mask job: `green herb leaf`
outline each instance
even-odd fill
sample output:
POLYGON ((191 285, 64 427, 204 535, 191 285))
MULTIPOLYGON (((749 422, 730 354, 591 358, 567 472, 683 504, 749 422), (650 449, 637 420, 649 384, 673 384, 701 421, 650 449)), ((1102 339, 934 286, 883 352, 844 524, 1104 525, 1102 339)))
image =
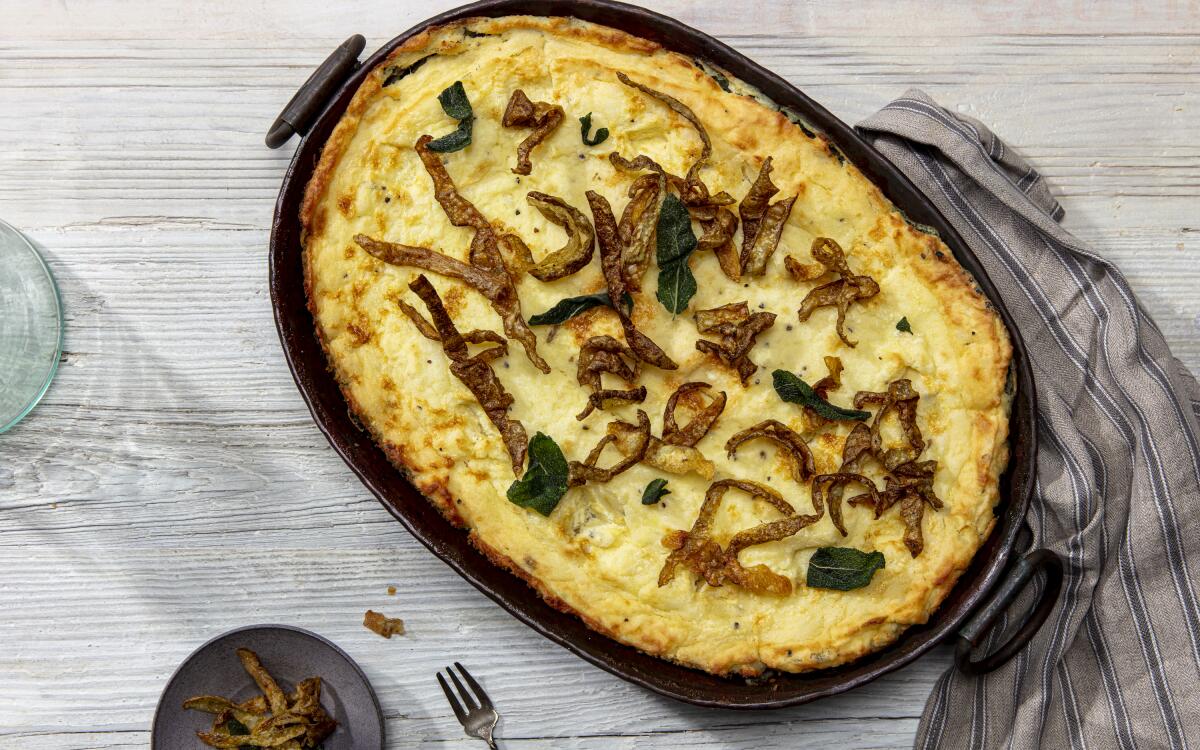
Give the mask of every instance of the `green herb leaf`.
POLYGON ((906 316, 901 318, 896 325, 896 329, 899 331, 911 334, 913 333, 910 325, 908 321, 906 316))
POLYGON ((732 92, 728 78, 720 72, 715 70, 709 70, 708 73, 723 91, 728 92, 732 92))
POLYGON ((691 227, 690 215, 681 200, 673 194, 668 194, 662 205, 657 224, 657 243, 656 254, 659 267, 657 298, 673 315, 684 311, 697 290, 696 281, 687 262, 697 245, 697 239, 691 227))
POLYGON ((529 464, 523 477, 513 482, 507 492, 508 499, 518 506, 531 509, 545 516, 549 516, 568 489, 568 464, 562 451, 552 438, 539 431, 530 441, 528 448, 529 464))
POLYGON ((642 505, 650 505, 657 504, 662 497, 668 494, 672 494, 670 490, 666 489, 667 480, 662 478, 657 478, 650 481, 644 490, 641 501, 642 505))
POLYGON ((821 417, 831 420, 865 420, 871 416, 869 412, 838 407, 819 397, 809 384, 794 374, 784 370, 774 370, 773 375, 773 385, 780 398, 784 401, 808 407, 821 417))
POLYGON ((226 733, 233 736, 246 736, 250 734, 249 729, 241 722, 234 718, 230 718, 224 723, 223 728, 226 733))
POLYGON ((591 139, 589 139, 589 132, 591 129, 591 122, 592 112, 579 118, 581 125, 581 136, 583 143, 589 146, 597 146, 608 138, 609 134, 609 130, 603 127, 596 130, 591 139))
POLYGON ((559 324, 597 306, 612 306, 606 291, 593 294, 573 297, 562 300, 545 312, 531 316, 528 320, 528 325, 544 325, 559 324))
POLYGON ((461 81, 457 81, 439 94, 438 99, 445 113, 459 122, 456 130, 430 142, 427 147, 431 152, 446 153, 461 150, 471 143, 474 119, 473 110, 461 81))
POLYGON ((807 583, 808 587, 846 591, 867 586, 871 581, 876 571, 885 567, 885 556, 879 551, 868 553, 850 547, 822 547, 817 550, 810 560, 807 572, 807 583))
POLYGON ((388 74, 382 84, 384 88, 404 78, 421 67, 424 64, 435 55, 427 55, 404 67, 400 68, 393 67, 388 70, 388 74))

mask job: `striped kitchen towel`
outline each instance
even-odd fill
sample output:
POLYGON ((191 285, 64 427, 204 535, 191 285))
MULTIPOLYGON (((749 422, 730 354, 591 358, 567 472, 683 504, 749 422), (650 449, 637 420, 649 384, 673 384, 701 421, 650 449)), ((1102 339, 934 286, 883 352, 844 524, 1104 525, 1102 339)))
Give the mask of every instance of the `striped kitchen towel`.
MULTIPOLYGON (((1174 356, 1120 271, 1058 225, 1063 212, 1034 168, 979 122, 944 109, 921 91, 911 90, 857 127, 935 203, 974 251, 1009 307, 1029 350, 1036 381, 1039 415, 1038 478, 1029 518, 1034 547, 1049 547, 1062 557, 1067 567, 1061 601, 1030 645, 1004 667, 984 677, 967 677, 952 669, 936 684, 919 726, 916 748, 1200 748, 1200 442, 1197 437, 1200 385, 1174 356)), ((1012 611, 1021 612, 1037 591, 1027 591, 1012 611)))

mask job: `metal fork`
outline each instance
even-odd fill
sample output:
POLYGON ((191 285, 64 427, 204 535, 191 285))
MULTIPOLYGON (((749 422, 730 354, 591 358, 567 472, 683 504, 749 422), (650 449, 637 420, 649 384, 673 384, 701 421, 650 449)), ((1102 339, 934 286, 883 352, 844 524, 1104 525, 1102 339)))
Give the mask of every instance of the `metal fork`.
POLYGON ((436 676, 441 687, 457 718, 464 728, 465 733, 469 736, 484 740, 492 750, 497 750, 497 745, 493 737, 493 731, 499 719, 499 715, 485 691, 461 664, 455 661, 454 665, 473 692, 474 696, 462 684, 452 668, 447 667, 446 671, 462 699, 461 705, 440 672, 436 676))

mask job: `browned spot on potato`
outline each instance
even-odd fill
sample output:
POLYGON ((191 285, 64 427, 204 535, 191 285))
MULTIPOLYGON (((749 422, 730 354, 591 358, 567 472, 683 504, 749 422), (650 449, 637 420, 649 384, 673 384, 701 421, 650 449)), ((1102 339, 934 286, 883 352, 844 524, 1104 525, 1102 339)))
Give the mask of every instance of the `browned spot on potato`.
POLYGON ((457 317, 462 313, 465 303, 465 296, 461 287, 457 286, 451 286, 443 295, 443 303, 448 313, 453 317, 457 317))
POLYGON ((347 330, 352 337, 353 343, 356 347, 364 345, 371 341, 373 332, 367 327, 360 326, 358 323, 351 323, 347 325, 347 330))
POLYGON ((537 562, 532 556, 526 555, 524 559, 525 566, 531 569, 537 569, 537 562))
POLYGON ((337 206, 339 210, 344 216, 348 218, 352 216, 352 211, 354 203, 354 197, 350 194, 343 194, 337 198, 337 206))
POLYGON ((353 245, 347 245, 344 249, 343 253, 343 257, 348 260, 352 259, 355 255, 357 251, 353 245))
POLYGON ((381 386, 385 391, 394 392, 397 387, 395 381, 390 376, 384 375, 381 379, 381 386))

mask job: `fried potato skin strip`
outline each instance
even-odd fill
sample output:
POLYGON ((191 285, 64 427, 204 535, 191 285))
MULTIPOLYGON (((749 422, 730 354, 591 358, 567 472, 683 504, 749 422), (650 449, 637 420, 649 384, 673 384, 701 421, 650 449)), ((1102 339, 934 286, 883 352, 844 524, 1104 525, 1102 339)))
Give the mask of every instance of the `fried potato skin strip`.
MULTIPOLYGON (((470 265, 486 274, 488 283, 483 286, 461 274, 449 274, 471 285, 486 296, 502 319, 506 336, 520 342, 531 362, 542 372, 550 372, 549 366, 536 352, 536 337, 522 316, 520 302, 510 270, 506 266, 499 248, 499 240, 494 229, 483 214, 468 200, 459 194, 439 155, 429 150, 430 135, 422 135, 414 146, 434 185, 436 199, 453 225, 476 229, 469 254, 470 265)), ((427 250, 426 254, 435 255, 462 266, 467 265, 427 250)), ((416 266, 435 273, 444 272, 428 265, 416 266)), ((385 262, 393 262, 371 252, 385 262)))
MULTIPOLYGON (((710 481, 715 473, 715 465, 694 447, 666 443, 663 439, 651 435, 642 463, 665 472, 678 475, 694 473, 710 481)), ((640 439, 640 432, 638 426, 619 420, 608 423, 607 433, 614 437, 614 446, 624 455, 630 455, 636 452, 640 439)))
POLYGON ((544 282, 560 279, 575 273, 587 265, 593 257, 595 244, 595 233, 591 223, 583 213, 554 196, 531 190, 527 195, 527 202, 534 207, 546 218, 562 227, 568 236, 565 246, 549 255, 528 270, 531 275, 544 282))
POLYGON ((797 198, 793 196, 771 204, 769 200, 780 191, 769 176, 773 168, 772 157, 767 157, 762 164, 759 174, 739 206, 743 235, 740 259, 741 275, 759 276, 765 273, 767 263, 777 248, 783 228, 797 198))
POLYGON ((706 382, 688 382, 679 386, 668 399, 664 411, 663 419, 662 442, 669 444, 690 447, 694 447, 711 429, 724 410, 727 400, 725 392, 718 392, 708 406, 700 410, 683 429, 678 426, 675 415, 679 399, 691 393, 695 393, 712 387, 706 382))
POLYGON ((528 442, 528 436, 521 422, 509 417, 507 412, 513 401, 482 353, 473 357, 469 356, 466 342, 457 330, 433 286, 424 275, 419 275, 409 286, 426 305, 447 356, 451 361, 450 370, 473 394, 489 418, 499 431, 510 456, 514 475, 520 476, 523 469, 528 442))
POLYGON ((564 111, 562 107, 544 102, 532 102, 522 90, 516 89, 511 96, 502 118, 502 126, 507 127, 531 127, 535 130, 518 145, 517 166, 512 169, 513 174, 528 175, 532 173, 531 153, 535 147, 547 139, 560 126, 564 119, 564 111))
POLYGON ((598 243, 603 273, 612 307, 618 315, 627 343, 636 356, 642 361, 665 370, 678 369, 678 365, 656 344, 644 334, 637 330, 622 303, 622 298, 627 290, 622 269, 621 248, 617 225, 609 203, 603 196, 589 190, 586 194, 593 217, 593 223, 598 243))
POLYGON ((792 582, 763 565, 744 567, 738 560, 738 554, 747 547, 783 539, 818 521, 821 515, 796 515, 793 507, 771 488, 754 482, 727 479, 715 482, 710 486, 691 530, 687 532, 677 531, 667 536, 663 543, 672 549, 659 575, 658 586, 665 586, 673 580, 679 565, 684 566, 712 586, 732 583, 755 593, 779 596, 791 594, 792 582), (787 517, 736 533, 724 551, 711 537, 712 523, 726 492, 734 487, 770 504, 787 517))
MULTIPOLYGON (((706 164, 712 153, 711 141, 703 125, 691 109, 674 97, 634 81, 622 72, 617 71, 617 77, 622 83, 639 91, 659 101, 688 121, 696 131, 702 143, 701 154, 689 169, 685 179, 689 186, 698 181, 699 170, 706 164)), ((685 195, 684 202, 688 202, 685 195)))
POLYGON ((613 374, 630 383, 636 379, 638 361, 631 350, 609 335, 593 336, 582 345, 577 362, 577 383, 591 389, 586 407, 576 418, 579 422, 591 414, 593 410, 603 408, 604 402, 611 399, 639 403, 645 400, 647 392, 643 385, 627 390, 604 389, 602 383, 602 374, 606 372, 613 374))
POLYGON ((854 275, 850 270, 843 251, 836 241, 827 237, 816 237, 813 242, 811 251, 814 258, 828 270, 840 277, 836 280, 812 289, 802 302, 798 312, 800 322, 807 321, 813 312, 820 307, 833 306, 837 309, 836 329, 839 337, 847 346, 854 348, 857 343, 849 339, 844 328, 847 311, 854 301, 869 299, 880 292, 879 284, 867 275, 854 275))
POLYGON ((261 691, 266 697, 272 714, 282 713, 287 710, 287 702, 285 694, 263 665, 256 654, 249 649, 239 648, 236 653, 245 670, 252 678, 261 691))
POLYGON ((738 447, 745 442, 757 438, 764 438, 770 440, 785 449, 793 459, 792 466, 793 479, 803 484, 815 474, 815 465, 813 456, 807 444, 800 435, 777 420, 769 419, 745 429, 730 437, 725 446, 728 456, 734 459, 738 447))
POLYGON ((702 339, 695 343, 697 350, 714 355, 721 361, 735 370, 744 386, 757 369, 757 365, 748 356, 756 341, 758 335, 773 326, 777 316, 773 313, 761 311, 751 314, 747 303, 743 301, 705 310, 698 310, 694 317, 700 334, 716 334, 721 336, 720 343, 702 339))
POLYGON ((583 462, 573 461, 568 462, 568 486, 572 487, 591 482, 607 482, 630 468, 642 460, 649 446, 651 431, 649 419, 645 412, 638 409, 637 441, 633 450, 614 465, 606 469, 602 469, 596 466, 605 447, 618 439, 612 434, 605 434, 583 462))

